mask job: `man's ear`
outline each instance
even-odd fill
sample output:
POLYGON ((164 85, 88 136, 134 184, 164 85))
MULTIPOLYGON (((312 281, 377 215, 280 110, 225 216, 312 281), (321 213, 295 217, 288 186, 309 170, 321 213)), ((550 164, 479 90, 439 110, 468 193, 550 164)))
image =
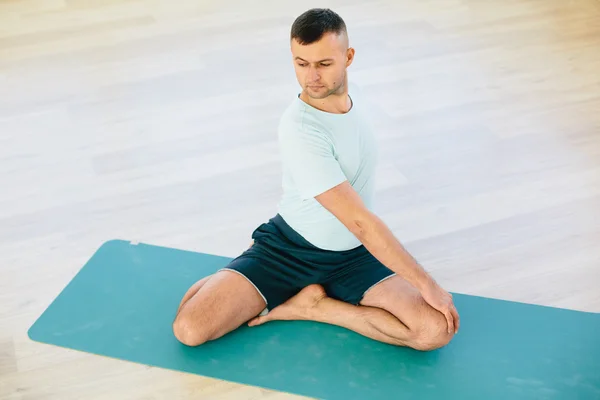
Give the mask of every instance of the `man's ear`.
POLYGON ((347 56, 346 67, 349 67, 352 63, 354 59, 355 53, 355 49, 351 47, 347 49, 347 56))

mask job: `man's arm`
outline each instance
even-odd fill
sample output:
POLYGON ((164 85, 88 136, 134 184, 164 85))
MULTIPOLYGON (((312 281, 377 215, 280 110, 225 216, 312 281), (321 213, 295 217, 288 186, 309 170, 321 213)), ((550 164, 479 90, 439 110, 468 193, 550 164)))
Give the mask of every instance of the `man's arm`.
POLYGON ((366 208, 359 195, 347 181, 315 197, 316 200, 334 215, 362 242, 369 252, 383 264, 413 285, 417 289, 421 291, 429 282, 431 278, 427 273, 405 249, 381 219, 376 215, 366 208))
POLYGON ((318 127, 305 126, 301 129, 294 125, 281 128, 279 136, 282 159, 293 177, 296 188, 304 199, 314 198, 340 220, 365 246, 379 261, 417 288, 426 302, 445 316, 448 322, 449 332, 458 330, 458 315, 453 305, 451 295, 440 287, 418 264, 395 238, 385 224, 365 207, 360 197, 349 183, 340 165, 334 155, 333 145, 326 135, 320 132, 318 127))
POLYGON ((435 281, 416 261, 406 250, 380 218, 366 208, 360 197, 349 183, 346 181, 316 196, 315 199, 335 216, 362 242, 369 252, 383 264, 413 285, 421 294, 426 302, 445 316, 448 324, 448 332, 458 332, 460 322, 458 314, 452 300, 452 296, 438 285, 435 281))

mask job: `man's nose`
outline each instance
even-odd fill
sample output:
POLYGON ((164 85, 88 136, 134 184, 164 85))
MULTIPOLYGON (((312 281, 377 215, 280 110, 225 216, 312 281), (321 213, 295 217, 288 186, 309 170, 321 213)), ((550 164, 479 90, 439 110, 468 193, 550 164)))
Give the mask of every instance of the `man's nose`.
POLYGON ((320 79, 320 75, 318 69, 314 67, 310 66, 312 67, 309 67, 309 74, 308 72, 309 81, 314 82, 319 80, 320 79))

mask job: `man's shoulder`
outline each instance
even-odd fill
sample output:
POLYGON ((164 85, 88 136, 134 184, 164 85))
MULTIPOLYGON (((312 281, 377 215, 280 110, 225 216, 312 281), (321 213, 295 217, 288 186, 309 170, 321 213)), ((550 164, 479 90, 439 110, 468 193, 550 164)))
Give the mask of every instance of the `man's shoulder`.
POLYGON ((326 137, 328 128, 326 124, 313 114, 307 111, 307 107, 303 105, 301 100, 295 99, 285 110, 280 118, 278 128, 278 134, 279 138, 284 140, 289 139, 326 137))

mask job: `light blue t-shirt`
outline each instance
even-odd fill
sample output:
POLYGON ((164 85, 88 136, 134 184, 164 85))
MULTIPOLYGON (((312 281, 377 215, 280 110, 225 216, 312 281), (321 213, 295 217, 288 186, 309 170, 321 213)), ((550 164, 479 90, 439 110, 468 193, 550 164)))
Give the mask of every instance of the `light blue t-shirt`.
POLYGON ((338 219, 315 199, 316 196, 347 180, 360 195, 367 208, 372 209, 375 184, 374 180, 377 158, 377 148, 374 135, 368 122, 368 113, 357 87, 352 85, 349 90, 349 95, 352 101, 352 108, 346 114, 337 114, 321 111, 307 104, 297 96, 283 114, 279 124, 278 135, 283 170, 282 175, 283 194, 278 206, 278 212, 291 227, 313 245, 323 249, 337 251, 346 250, 358 247, 361 243, 338 219))

